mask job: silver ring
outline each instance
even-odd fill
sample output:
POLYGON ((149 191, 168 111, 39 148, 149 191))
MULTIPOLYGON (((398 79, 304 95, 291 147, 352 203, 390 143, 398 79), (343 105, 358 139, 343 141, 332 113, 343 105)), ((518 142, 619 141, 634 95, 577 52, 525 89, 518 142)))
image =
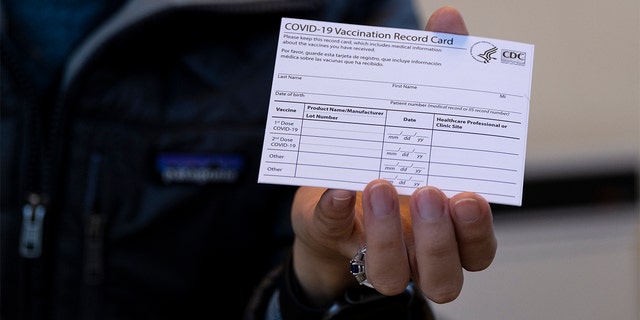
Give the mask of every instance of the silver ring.
POLYGON ((373 285, 368 281, 365 270, 365 260, 364 262, 366 251, 366 245, 364 245, 356 254, 350 262, 350 272, 356 279, 360 285, 364 285, 373 288, 373 285))

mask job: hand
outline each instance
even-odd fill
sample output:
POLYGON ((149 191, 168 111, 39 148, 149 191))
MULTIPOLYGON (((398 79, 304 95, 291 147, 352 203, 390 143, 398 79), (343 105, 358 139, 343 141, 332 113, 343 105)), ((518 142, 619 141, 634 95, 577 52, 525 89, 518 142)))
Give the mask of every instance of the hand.
MULTIPOLYGON (((349 271, 349 262, 363 244, 367 244, 366 263, 367 278, 379 292, 386 295, 401 294, 412 278, 424 293, 433 302, 444 303, 454 300, 461 291, 463 283, 463 270, 478 271, 487 268, 493 260, 497 247, 493 226, 491 209, 487 201, 478 194, 468 192, 457 194, 449 199, 443 192, 434 187, 424 187, 415 191, 411 197, 399 196, 394 186, 386 180, 376 180, 369 183, 363 192, 305 187, 299 188, 292 207, 292 222, 296 237, 293 250, 293 261, 294 271, 307 295, 306 299, 317 306, 323 305, 333 300, 351 286, 358 285, 349 271)), ((431 15, 426 30, 462 34, 468 33, 460 12, 451 7, 443 7, 431 15)))

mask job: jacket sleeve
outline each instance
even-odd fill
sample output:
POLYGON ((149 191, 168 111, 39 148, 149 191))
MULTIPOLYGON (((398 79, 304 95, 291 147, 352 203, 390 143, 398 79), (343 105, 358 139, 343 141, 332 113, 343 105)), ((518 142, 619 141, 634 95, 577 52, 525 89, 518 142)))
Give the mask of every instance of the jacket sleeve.
POLYGON ((312 307, 302 299, 303 295, 297 279, 292 269, 292 255, 290 254, 287 260, 267 275, 262 283, 255 292, 245 315, 245 320, 285 320, 294 319, 317 320, 369 320, 382 319, 431 320, 435 319, 428 300, 413 283, 409 284, 403 293, 393 296, 385 296, 370 288, 363 286, 354 287, 345 292, 339 299, 324 307, 312 307))

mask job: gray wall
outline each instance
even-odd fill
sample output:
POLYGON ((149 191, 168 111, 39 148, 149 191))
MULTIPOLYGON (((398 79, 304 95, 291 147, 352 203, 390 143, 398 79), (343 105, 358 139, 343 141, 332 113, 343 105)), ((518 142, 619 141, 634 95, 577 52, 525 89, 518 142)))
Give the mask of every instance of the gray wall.
MULTIPOLYGON (((621 171, 640 172, 640 0, 593 1, 541 0, 536 1, 486 0, 416 0, 416 8, 424 13, 424 23, 429 14, 442 5, 453 5, 461 11, 472 35, 535 44, 535 55, 526 160, 525 177, 553 181, 593 175, 613 175, 621 171)), ((500 214, 494 219, 499 245, 497 256, 490 268, 478 273, 466 273, 464 290, 455 302, 434 306, 441 320, 485 320, 506 319, 529 320, 550 319, 573 320, 598 320, 603 319, 640 320, 640 210, 636 202, 628 203, 562 208, 544 208, 522 214, 500 214)))
POLYGON ((541 0, 532 1, 488 0, 483 1, 471 0, 415 0, 416 8, 423 13, 425 22, 429 14, 439 7, 446 5, 452 5, 461 11, 472 35, 535 44, 535 55, 527 148, 526 175, 535 175, 579 173, 583 170, 607 170, 627 166, 637 167, 640 141, 640 0, 593 1, 541 0))

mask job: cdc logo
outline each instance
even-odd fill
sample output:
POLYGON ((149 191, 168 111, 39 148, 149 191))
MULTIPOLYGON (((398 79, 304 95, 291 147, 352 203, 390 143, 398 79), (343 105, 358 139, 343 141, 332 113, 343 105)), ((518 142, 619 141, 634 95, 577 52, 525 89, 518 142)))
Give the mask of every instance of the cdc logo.
POLYGON ((496 46, 489 42, 485 41, 480 41, 471 46, 470 51, 471 56, 477 61, 485 64, 491 62, 492 60, 496 60, 495 54, 497 53, 498 49, 496 46))
POLYGON ((504 63, 516 65, 524 66, 526 61, 526 52, 517 51, 513 50, 503 49, 501 53, 501 62, 504 63))

